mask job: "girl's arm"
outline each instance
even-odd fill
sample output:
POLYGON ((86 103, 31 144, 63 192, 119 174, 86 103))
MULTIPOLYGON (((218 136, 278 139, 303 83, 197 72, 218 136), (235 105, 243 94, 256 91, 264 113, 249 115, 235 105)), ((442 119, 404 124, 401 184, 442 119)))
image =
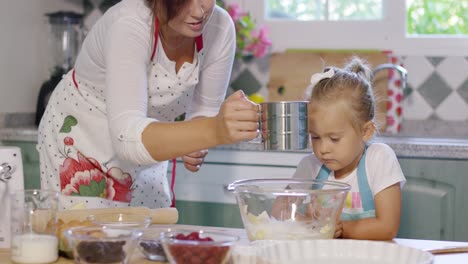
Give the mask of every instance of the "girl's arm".
POLYGON ((374 199, 376 214, 376 218, 369 218, 350 221, 342 221, 342 238, 374 240, 391 240, 396 237, 399 229, 401 210, 401 196, 400 183, 396 183, 376 194, 374 199))

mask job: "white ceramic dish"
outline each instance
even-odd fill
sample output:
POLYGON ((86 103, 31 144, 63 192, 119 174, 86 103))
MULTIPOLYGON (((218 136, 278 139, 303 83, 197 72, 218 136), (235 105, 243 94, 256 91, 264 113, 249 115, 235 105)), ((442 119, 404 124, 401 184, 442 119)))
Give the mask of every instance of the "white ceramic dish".
POLYGON ((243 257, 242 250, 233 250, 233 259, 235 263, 239 263, 246 264, 251 263, 274 264, 286 263, 291 264, 313 263, 316 264, 418 264, 432 264, 434 257, 429 252, 388 242, 383 242, 360 240, 329 239, 325 240, 301 240, 279 241, 255 241, 250 244, 256 251, 257 258, 252 258, 252 250, 243 257))

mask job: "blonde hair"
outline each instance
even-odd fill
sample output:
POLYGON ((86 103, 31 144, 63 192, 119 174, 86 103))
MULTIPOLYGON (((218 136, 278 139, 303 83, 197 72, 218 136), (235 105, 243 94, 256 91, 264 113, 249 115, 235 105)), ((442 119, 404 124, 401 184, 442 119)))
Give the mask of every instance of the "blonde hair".
POLYGON ((313 88, 309 103, 314 103, 321 104, 335 102, 341 99, 350 108, 346 111, 350 116, 351 122, 355 130, 359 132, 364 124, 371 120, 376 127, 375 116, 376 107, 375 104, 375 98, 371 82, 372 73, 368 64, 363 60, 358 57, 352 57, 345 66, 344 68, 328 67, 324 69, 324 73, 333 68, 334 72, 333 77, 321 79, 313 88))

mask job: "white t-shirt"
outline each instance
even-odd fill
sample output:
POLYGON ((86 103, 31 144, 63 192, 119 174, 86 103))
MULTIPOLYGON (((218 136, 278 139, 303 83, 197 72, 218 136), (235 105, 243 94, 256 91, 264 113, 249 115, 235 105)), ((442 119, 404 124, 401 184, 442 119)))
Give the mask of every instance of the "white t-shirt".
MULTIPOLYGON (((369 145, 366 152, 366 171, 368 183, 374 197, 381 191, 390 186, 399 182, 402 188, 406 181, 394 151, 387 145, 382 143, 374 143, 369 145)), ((358 213, 363 211, 362 204, 359 193, 359 189, 357 173, 357 168, 349 175, 342 179, 336 179, 333 170, 330 174, 328 180, 337 181, 349 184, 351 188, 345 201, 345 206, 342 212, 349 213, 358 213)), ((301 160, 293 176, 297 178, 316 178, 323 163, 320 162, 313 153, 312 153, 301 160)))
MULTIPOLYGON (((141 164, 148 164, 154 161, 144 147, 141 141, 141 133, 148 124, 157 120, 152 116, 148 116, 148 109, 155 106, 148 106, 148 75, 151 56, 154 45, 153 15, 144 0, 123 0, 108 10, 100 20, 96 23, 88 34, 83 44, 75 65, 76 74, 77 78, 93 84, 93 89, 105 95, 97 100, 104 100, 106 107, 106 116, 109 127, 110 136, 114 143, 114 148, 119 156, 141 164), (134 157, 140 157, 137 161, 134 157)), ((228 13, 216 5, 203 31, 203 60, 200 64, 200 75, 186 120, 196 116, 213 116, 217 114, 220 106, 224 100, 229 82, 236 45, 234 24, 228 13)), ((168 60, 165 55, 159 39, 157 46, 157 52, 155 60, 164 67, 167 71, 175 74, 175 62, 168 60)), ((176 75, 184 79, 182 70, 176 75)), ((188 67, 193 66, 186 62, 188 67)))

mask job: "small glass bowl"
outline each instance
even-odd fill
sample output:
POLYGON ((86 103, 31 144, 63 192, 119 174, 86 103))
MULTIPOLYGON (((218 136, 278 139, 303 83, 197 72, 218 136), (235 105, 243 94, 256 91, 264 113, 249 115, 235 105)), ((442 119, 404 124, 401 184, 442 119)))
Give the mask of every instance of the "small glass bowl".
POLYGON ((162 233, 160 239, 167 257, 171 264, 199 263, 212 264, 226 264, 230 257, 232 245, 238 241, 240 237, 225 233, 200 230, 180 229, 173 229, 173 230, 162 233), (182 239, 178 237, 182 235, 186 238, 194 234, 198 235, 198 240, 182 239), (211 237, 211 241, 207 240, 211 237))
POLYGON ((152 220, 149 215, 140 214, 122 213, 101 213, 103 214, 88 215, 87 220, 94 224, 101 226, 106 226, 122 228, 146 228, 150 226, 152 220))
POLYGON ((160 237, 163 232, 168 232, 172 230, 172 225, 152 225, 144 230, 144 234, 140 239, 138 243, 138 248, 147 259, 154 261, 167 262, 167 258, 160 240, 160 237))
POLYGON ((120 263, 124 264, 128 263, 139 238, 143 235, 143 231, 138 229, 120 228, 106 226, 90 227, 81 227, 75 227, 65 230, 64 234, 73 252, 75 263, 82 264, 114 263, 120 263))

